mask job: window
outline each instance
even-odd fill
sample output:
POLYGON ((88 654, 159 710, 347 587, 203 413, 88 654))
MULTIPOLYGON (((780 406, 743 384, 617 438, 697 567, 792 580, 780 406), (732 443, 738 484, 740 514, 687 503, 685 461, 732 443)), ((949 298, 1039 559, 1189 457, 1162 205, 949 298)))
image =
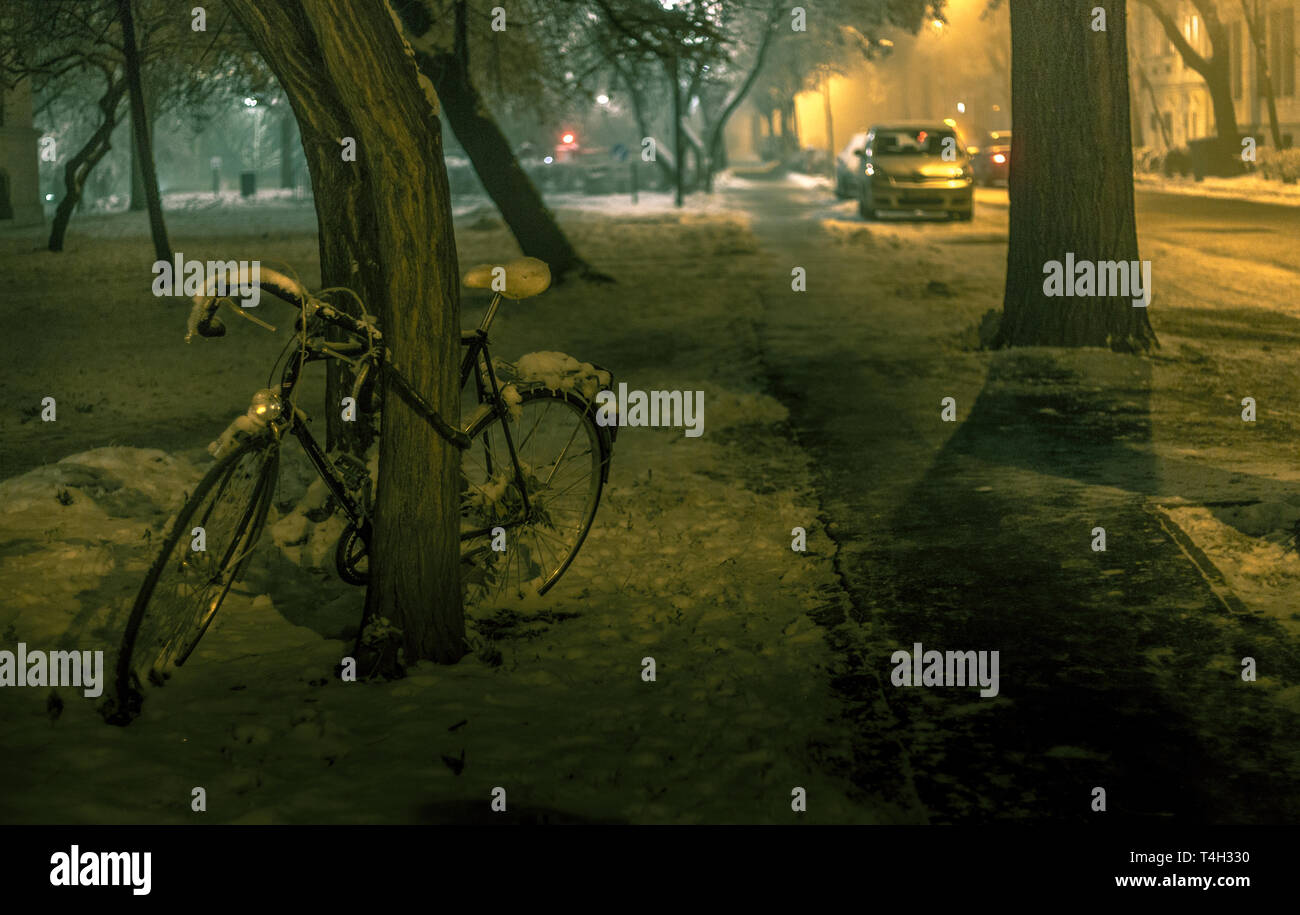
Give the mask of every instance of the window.
POLYGON ((1268 65, 1275 95, 1289 97, 1295 95, 1295 49, 1294 32, 1295 20, 1293 8, 1274 9, 1269 15, 1267 44, 1269 57, 1268 65))
POLYGON ((874 140, 874 155, 879 156, 902 155, 919 155, 936 156, 942 154, 944 141, 950 139, 956 142, 957 138, 953 132, 948 130, 925 131, 927 130, 908 131, 882 131, 876 134, 874 140))

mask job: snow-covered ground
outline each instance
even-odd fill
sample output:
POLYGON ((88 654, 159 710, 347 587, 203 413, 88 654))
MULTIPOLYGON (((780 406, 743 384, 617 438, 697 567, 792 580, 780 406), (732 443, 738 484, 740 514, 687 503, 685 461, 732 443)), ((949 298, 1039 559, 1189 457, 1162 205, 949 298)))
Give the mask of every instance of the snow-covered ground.
MULTIPOLYGON (((811 822, 872 822, 897 816, 884 805, 856 799, 837 771, 849 751, 828 680, 829 651, 807 611, 840 598, 804 454, 788 440, 784 408, 761 389, 753 328, 757 247, 740 219, 699 208, 630 218, 562 211, 580 251, 620 280, 616 285, 571 283, 533 300, 507 303, 494 330, 495 354, 509 358, 530 350, 561 350, 608 367, 633 388, 700 390, 705 394, 705 435, 687 439, 680 429, 622 429, 596 526, 567 577, 544 600, 469 608, 475 653, 454 666, 418 665, 401 681, 344 685, 332 677, 361 608, 361 592, 337 582, 328 566, 336 520, 310 528, 300 509, 306 481, 300 462, 287 465, 267 541, 191 660, 165 689, 151 691, 141 718, 125 730, 104 725, 90 700, 61 689, 62 714, 51 716, 48 688, 0 690, 0 728, 9 760, 0 802, 0 822, 438 822, 489 819, 490 790, 503 785, 514 817, 555 821, 788 822, 792 788, 808 790, 811 822), (208 789, 208 814, 190 812, 192 787, 208 789), (808 553, 790 550, 795 526, 808 530, 808 553), (656 659, 657 681, 640 678, 645 657, 656 659)), ((209 463, 204 447, 261 383, 281 337, 238 326, 223 339, 182 344, 184 309, 161 306, 140 289, 141 272, 125 266, 152 258, 133 214, 75 224, 70 249, 60 258, 33 249, 38 239, 10 236, 0 256, 17 300, 10 308, 27 379, 14 397, 60 396, 57 423, 2 418, 4 436, 22 439, 0 493, 0 645, 111 650, 165 522, 209 463)), ((315 282, 315 240, 298 232, 301 214, 287 206, 226 222, 224 237, 201 236, 197 221, 174 233, 178 248, 276 256, 315 282)), ((482 213, 458 230, 462 264, 499 259, 517 253, 500 221, 482 213)), ((475 324, 482 301, 466 301, 464 324, 475 324)))
POLYGON ((1189 177, 1170 177, 1152 174, 1135 174, 1134 181, 1137 188, 1184 195, 1234 199, 1265 203, 1300 206, 1300 184, 1287 184, 1252 174, 1233 177, 1206 177, 1199 181, 1189 177))

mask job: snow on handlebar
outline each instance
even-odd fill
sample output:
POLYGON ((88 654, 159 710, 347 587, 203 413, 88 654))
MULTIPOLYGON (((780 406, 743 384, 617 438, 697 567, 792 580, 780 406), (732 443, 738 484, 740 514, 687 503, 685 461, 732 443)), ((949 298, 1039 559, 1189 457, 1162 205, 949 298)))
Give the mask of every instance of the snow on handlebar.
POLYGON ((224 335, 225 327, 215 313, 221 301, 231 290, 246 289, 252 286, 268 292, 298 308, 302 308, 305 301, 311 313, 319 305, 297 281, 275 270, 263 267, 254 261, 251 265, 241 264, 239 270, 214 273, 207 278, 206 292, 194 295, 194 303, 187 322, 186 342, 191 342, 195 334, 206 337, 218 337, 224 335))

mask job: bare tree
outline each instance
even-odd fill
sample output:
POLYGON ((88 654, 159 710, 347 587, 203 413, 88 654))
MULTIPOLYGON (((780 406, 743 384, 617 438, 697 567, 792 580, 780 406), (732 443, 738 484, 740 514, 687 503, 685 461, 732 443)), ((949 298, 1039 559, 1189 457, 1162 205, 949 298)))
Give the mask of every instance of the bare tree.
POLYGON ((172 254, 164 220, 152 149, 152 139, 142 83, 140 54, 137 47, 135 25, 131 0, 118 0, 118 22, 122 31, 124 66, 131 106, 134 143, 147 201, 151 231, 157 261, 171 262, 172 254))
MULTIPOLYGON (((436 97, 408 55, 399 27, 384 0, 228 0, 242 26, 277 77, 297 117, 316 198, 323 282, 354 289, 377 314, 394 360, 417 392, 454 426, 458 417, 459 291, 457 258, 436 97), (341 139, 355 140, 356 161, 343 161, 341 139)), ((459 452, 431 428, 392 385, 386 387, 380 439, 380 460, 363 633, 388 632, 386 621, 399 632, 378 641, 359 639, 359 667, 369 673, 397 674, 402 663, 428 659, 451 664, 465 653, 459 565, 459 452)))
POLYGON ((1215 0, 1192 0, 1201 17, 1205 33, 1211 43, 1208 57, 1198 52, 1185 37, 1175 17, 1171 0, 1138 0, 1153 13, 1169 40, 1178 51, 1184 62, 1204 79, 1211 96, 1217 139, 1216 170, 1231 172, 1240 170, 1240 136, 1231 92, 1229 43, 1226 30, 1219 15, 1215 0))
POLYGON ((557 280, 572 272, 591 279, 608 280, 606 276, 594 270, 577 253, 516 158, 471 75, 468 0, 454 0, 449 31, 452 39, 449 47, 441 42, 447 37, 434 28, 435 20, 429 0, 395 0, 393 5, 414 48, 418 67, 434 83, 448 122, 473 165, 481 183, 507 223, 524 253, 546 261, 557 280))

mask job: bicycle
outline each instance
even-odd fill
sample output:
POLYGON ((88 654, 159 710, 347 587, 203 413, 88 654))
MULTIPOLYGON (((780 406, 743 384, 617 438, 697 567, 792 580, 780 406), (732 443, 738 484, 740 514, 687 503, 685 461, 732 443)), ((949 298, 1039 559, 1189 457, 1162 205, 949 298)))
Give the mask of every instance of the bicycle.
MULTIPOLYGON (((208 450, 218 458, 180 510, 136 598, 122 638, 115 671, 115 695, 103 713, 113 723, 127 723, 139 713, 144 680, 158 687, 189 659, 247 564, 266 522, 278 480, 280 449, 287 434, 295 437, 347 523, 335 551, 335 565, 342 580, 358 586, 367 583, 372 483, 366 462, 344 452, 331 459, 308 430, 310 419, 293 397, 303 368, 312 361, 341 360, 354 372, 353 399, 369 417, 382 412, 381 397, 399 394, 442 436, 462 450, 461 519, 462 566, 473 565, 485 592, 547 593, 570 566, 591 527, 609 471, 616 426, 596 424, 594 402, 579 394, 524 381, 503 383, 489 349, 489 330, 503 297, 518 300, 542 293, 550 284, 549 268, 537 259, 522 258, 498 268, 486 264, 468 272, 463 281, 471 288, 493 288, 494 272, 505 287, 496 291, 477 329, 461 333, 460 389, 466 397, 472 375, 477 407, 462 428, 454 428, 415 390, 393 361, 375 321, 360 302, 360 319, 308 293, 296 280, 262 266, 255 278, 261 288, 300 310, 289 344, 297 343, 294 355, 286 361, 279 385, 256 391, 246 414, 236 418, 208 450), (328 328, 343 330, 344 341, 326 339, 328 328), (373 383, 381 376, 388 384, 388 394, 373 383), (202 529, 203 549, 195 549, 197 529, 202 529)), ((223 336, 226 328, 215 314, 222 301, 240 315, 275 330, 214 293, 195 295, 186 338, 223 336)), ((603 386, 612 385, 612 375, 596 366, 603 386)))

